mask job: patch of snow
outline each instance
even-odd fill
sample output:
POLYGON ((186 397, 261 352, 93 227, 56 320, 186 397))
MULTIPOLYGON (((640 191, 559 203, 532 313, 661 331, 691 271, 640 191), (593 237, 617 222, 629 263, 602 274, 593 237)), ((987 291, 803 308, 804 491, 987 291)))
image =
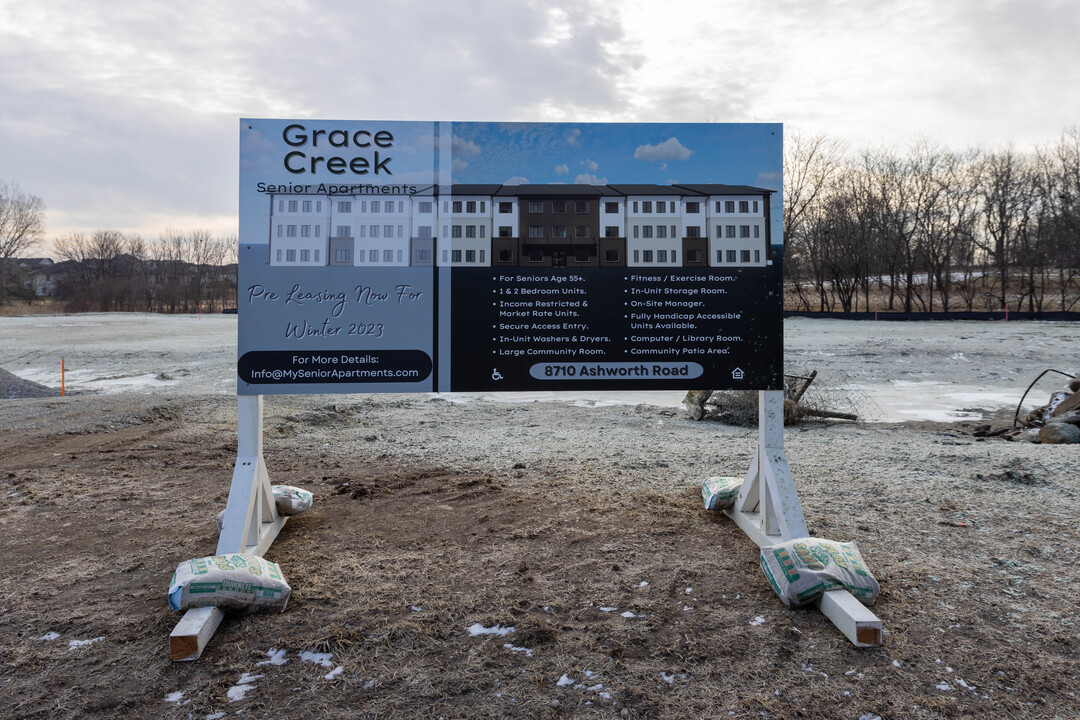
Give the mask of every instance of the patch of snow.
POLYGON ((227 692, 227 696, 230 702, 237 702, 243 700, 248 692, 255 688, 254 682, 263 678, 263 675, 252 675, 245 672, 237 682, 237 684, 229 688, 227 692))
POLYGON ((216 712, 218 713, 209 714, 205 716, 204 720, 220 720, 226 716, 227 712, 216 712))
POLYGON ((941 691, 949 691, 954 690, 947 682, 943 681, 934 686, 941 691))
POLYGON ((180 702, 184 699, 185 691, 180 690, 169 694, 164 698, 164 702, 169 703, 175 703, 179 705, 187 704, 180 702))
POLYGON ((765 621, 765 617, 758 615, 753 620, 749 621, 749 625, 754 626, 758 626, 762 625, 765 621))
POLYGON ((619 609, 617 606, 604 606, 597 608, 603 612, 613 612, 619 609))
POLYGON ((687 587, 685 590, 685 594, 689 595, 692 594, 692 587, 687 587))
POLYGON ((506 643, 504 647, 509 649, 514 652, 524 652, 527 657, 532 657, 533 650, 525 647, 515 646, 510 643, 506 643))
POLYGON ((584 688, 591 692, 597 692, 603 690, 604 686, 598 683, 598 684, 584 688))
POLYGON ((692 611, 694 608, 691 606, 683 606, 683 611, 686 612, 692 611))
POLYGON ((87 640, 73 640, 69 642, 69 650, 74 650, 75 648, 84 646, 99 642, 103 640, 105 636, 101 636, 87 640))
POLYGON ((417 605, 413 605, 412 607, 411 605, 411 610, 415 612, 419 612, 423 610, 422 606, 417 605))
POLYGON ((257 662, 257 666, 271 665, 278 666, 286 664, 288 660, 285 656, 287 651, 284 649, 271 648, 267 653, 270 659, 257 662))
POLYGON ((957 684, 966 689, 974 691, 977 686, 971 685, 966 682, 961 678, 954 678, 954 680, 957 684))
POLYGON ((324 676, 324 680, 332 680, 340 676, 343 672, 343 666, 339 666, 325 675, 324 676))
POLYGON ((626 611, 622 613, 621 612, 621 617, 628 618, 632 618, 639 617, 630 611, 626 611))
POLYGON ((497 624, 491 627, 486 627, 479 623, 475 623, 467 629, 470 636, 487 635, 505 636, 516 631, 514 626, 505 627, 497 624))
POLYGON ((898 668, 902 667, 902 664, 897 660, 893 660, 892 663, 893 666, 898 668))
POLYGON ((312 650, 301 652, 299 656, 302 662, 310 662, 326 668, 330 668, 334 666, 331 660, 333 653, 318 653, 312 650))
POLYGON ((50 631, 43 635, 38 638, 38 640, 47 641, 52 641, 59 638, 60 634, 54 631, 50 631))
POLYGON ((642 581, 638 586, 639 588, 648 586, 649 585, 648 581, 642 581))
POLYGON ((675 674, 668 674, 660 670, 660 675, 663 681, 668 684, 673 684, 675 679, 675 674))
POLYGON ((557 682, 556 685, 559 687, 563 687, 572 685, 576 682, 566 674, 563 674, 557 682))
POLYGON ((604 691, 606 692, 600 692, 598 696, 605 700, 609 700, 613 699, 609 692, 604 691))
POLYGON ((873 713, 867 712, 860 716, 858 720, 883 720, 879 715, 873 713))

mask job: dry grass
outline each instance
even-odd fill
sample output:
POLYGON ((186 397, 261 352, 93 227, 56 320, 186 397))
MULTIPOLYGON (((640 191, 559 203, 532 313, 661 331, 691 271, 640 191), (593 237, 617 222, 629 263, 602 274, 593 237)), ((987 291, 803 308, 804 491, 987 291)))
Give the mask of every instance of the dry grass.
POLYGON ((37 299, 33 304, 28 305, 22 302, 12 303, 0 303, 0 317, 13 317, 33 315, 58 314, 62 314, 66 312, 64 303, 55 300, 50 298, 37 299))

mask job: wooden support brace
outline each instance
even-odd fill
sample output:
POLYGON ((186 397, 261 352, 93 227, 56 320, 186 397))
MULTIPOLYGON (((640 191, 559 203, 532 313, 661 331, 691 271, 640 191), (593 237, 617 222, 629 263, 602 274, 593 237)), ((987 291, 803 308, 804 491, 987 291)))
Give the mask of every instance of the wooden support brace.
MULTIPOLYGON (((288 519, 278 514, 262 452, 262 396, 238 396, 238 456, 235 465, 222 528, 215 554, 240 553, 263 556, 288 519)), ((173 661, 190 661, 198 659, 224 617, 224 612, 217 608, 198 608, 187 611, 170 635, 170 655, 173 661)))
POLYGON ((859 647, 881 646, 882 642, 882 623, 873 613, 846 590, 833 590, 825 593, 817 603, 819 609, 853 644, 859 647))
MULTIPOLYGON (((759 433, 758 448, 734 506, 724 511, 757 546, 762 547, 809 535, 783 445, 783 391, 760 391, 759 396, 759 433)), ((819 608, 853 644, 860 647, 879 646, 882 642, 882 623, 875 615, 847 591, 843 589, 828 591, 818 603, 819 608)))

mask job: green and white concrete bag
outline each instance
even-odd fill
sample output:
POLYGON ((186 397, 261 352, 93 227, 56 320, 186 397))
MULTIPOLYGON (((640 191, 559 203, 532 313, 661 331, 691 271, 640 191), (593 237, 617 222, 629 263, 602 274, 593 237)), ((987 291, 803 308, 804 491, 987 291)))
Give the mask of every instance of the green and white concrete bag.
MULTIPOLYGON (((282 485, 273 485, 272 489, 278 514, 282 516, 294 516, 311 508, 313 503, 313 493, 298 487, 282 485)), ((222 530, 225 513, 223 509, 216 517, 216 524, 218 532, 222 530)))
POLYGON ((734 505, 744 481, 741 477, 711 477, 702 483, 702 494, 706 510, 722 510, 730 508, 734 505))
POLYGON ((255 555, 235 553, 193 559, 179 564, 171 580, 168 596, 169 606, 175 610, 212 606, 227 610, 237 610, 261 608, 276 608, 284 612, 291 590, 278 565, 255 555))
POLYGON ((313 502, 313 496, 311 492, 298 487, 283 485, 273 485, 272 489, 278 514, 285 516, 293 516, 310 509, 313 502))
POLYGON ((780 599, 788 606, 802 606, 820 598, 826 591, 844 588, 865 605, 873 605, 880 590, 879 584, 869 571, 855 543, 842 543, 810 537, 804 537, 761 548, 760 562, 763 572, 780 599))

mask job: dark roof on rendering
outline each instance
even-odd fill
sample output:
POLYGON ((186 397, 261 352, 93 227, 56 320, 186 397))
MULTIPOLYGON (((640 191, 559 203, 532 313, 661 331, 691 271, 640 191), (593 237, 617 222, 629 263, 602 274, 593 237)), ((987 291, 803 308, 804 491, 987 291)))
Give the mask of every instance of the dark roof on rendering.
POLYGON ((591 185, 575 184, 525 184, 517 185, 502 186, 496 194, 500 196, 535 197, 569 196, 576 197, 596 197, 602 194, 597 188, 591 185))
POLYGON ((773 190, 742 185, 710 184, 677 184, 670 187, 688 190, 705 195, 752 195, 771 194, 777 192, 773 190))
POLYGON ((651 184, 616 184, 608 186, 618 193, 624 195, 669 195, 680 196, 685 194, 684 191, 677 189, 672 186, 657 185, 651 184))
POLYGON ((454 184, 450 186, 450 195, 484 195, 488 196, 495 195, 503 186, 499 184, 454 184))

